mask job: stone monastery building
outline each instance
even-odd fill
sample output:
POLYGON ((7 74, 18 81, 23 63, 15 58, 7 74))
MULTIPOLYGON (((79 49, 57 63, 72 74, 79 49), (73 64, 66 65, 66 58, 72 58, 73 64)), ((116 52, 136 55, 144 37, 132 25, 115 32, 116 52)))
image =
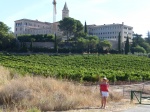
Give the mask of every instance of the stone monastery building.
MULTIPOLYGON (((53 25, 54 23, 44 22, 42 22, 37 20, 23 19, 19 19, 21 20, 16 20, 15 22, 14 33, 16 37, 20 35, 27 34, 35 35, 42 34, 54 34, 53 25)), ((62 11, 62 19, 66 18, 64 17, 69 17, 69 11, 67 5, 67 4, 66 2, 62 11)), ((61 35, 62 34, 58 27, 57 27, 56 31, 57 35, 61 35)), ((56 22, 55 24, 57 25, 60 23, 56 22)))
MULTIPOLYGON (((130 39, 130 42, 132 42, 133 34, 133 27, 125 25, 124 25, 123 21, 122 24, 118 24, 112 23, 114 24, 95 25, 96 24, 91 25, 87 25, 89 35, 95 35, 99 37, 101 41, 102 40, 108 40, 112 43, 112 47, 114 48, 118 47, 115 45, 117 44, 119 32, 121 32, 121 37, 122 47, 124 47, 124 44, 126 40, 127 35, 130 39)), ((42 34, 54 34, 53 25, 54 23, 44 22, 43 22, 36 20, 24 19, 20 19, 15 21, 14 33, 17 38, 18 35, 27 34, 35 35, 42 34)), ((69 17, 69 10, 67 6, 67 4, 66 2, 62 11, 62 19, 66 18, 64 17, 69 17)), ((56 31, 57 35, 62 36, 62 32, 60 31, 58 27, 57 26, 56 31)), ((55 24, 58 26, 59 22, 56 22, 55 24)))

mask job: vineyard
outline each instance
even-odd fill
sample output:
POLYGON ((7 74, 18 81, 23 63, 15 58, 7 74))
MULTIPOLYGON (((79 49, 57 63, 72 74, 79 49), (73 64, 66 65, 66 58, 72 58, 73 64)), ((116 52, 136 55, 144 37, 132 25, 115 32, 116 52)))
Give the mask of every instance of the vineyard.
POLYGON ((69 79, 79 81, 97 81, 99 77, 103 76, 107 76, 111 81, 117 81, 115 80, 124 81, 135 81, 150 80, 150 58, 134 56, 132 55, 80 55, 56 55, 58 56, 42 54, 44 55, 18 55, 4 54, 0 54, 0 63, 1 65, 6 67, 11 68, 23 74, 29 73, 35 75, 42 75, 46 77, 50 76, 52 77, 69 79))

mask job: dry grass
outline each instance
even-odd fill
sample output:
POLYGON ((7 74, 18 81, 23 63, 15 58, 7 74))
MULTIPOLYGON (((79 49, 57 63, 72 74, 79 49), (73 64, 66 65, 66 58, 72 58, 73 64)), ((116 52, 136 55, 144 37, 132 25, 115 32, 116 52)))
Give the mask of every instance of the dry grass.
POLYGON ((24 78, 13 79, 1 89, 0 94, 0 103, 6 104, 9 105, 15 105, 18 109, 34 107, 37 107, 44 111, 59 110, 66 110, 79 107, 95 105, 99 105, 100 101, 100 98, 98 92, 95 92, 91 91, 91 89, 83 87, 84 86, 78 85, 75 86, 75 85, 69 82, 60 81, 53 79, 49 78, 35 77, 22 77, 24 78))
MULTIPOLYGON (((0 80, 5 80, 5 81, 1 83, 0 98, 0 103, 6 106, 6 108, 17 109, 17 111, 20 110, 26 110, 31 108, 36 107, 43 111, 54 111, 74 109, 76 108, 94 106, 94 107, 99 106, 100 106, 100 98, 99 89, 95 89, 95 87, 86 87, 82 85, 78 84, 74 84, 70 82, 57 80, 56 79, 40 77, 28 77, 30 76, 14 78, 10 80, 10 72, 7 70, 3 68, 4 74, 5 75, 0 75, 0 80)), ((118 94, 110 93, 110 97, 109 100, 117 101, 121 100, 121 98, 118 94)))
POLYGON ((11 78, 10 75, 11 77, 11 72, 7 69, 1 66, 0 67, 0 86, 1 86, 5 84, 11 80, 11 78))

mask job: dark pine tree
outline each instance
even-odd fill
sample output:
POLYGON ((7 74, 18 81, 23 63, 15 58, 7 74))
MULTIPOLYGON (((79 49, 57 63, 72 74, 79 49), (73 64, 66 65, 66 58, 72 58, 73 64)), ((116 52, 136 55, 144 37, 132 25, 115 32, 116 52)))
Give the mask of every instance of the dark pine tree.
POLYGON ((56 54, 58 49, 57 42, 57 37, 55 32, 55 39, 54 48, 56 54))
POLYGON ((87 25, 85 20, 84 32, 86 35, 87 33, 87 25))
POLYGON ((119 32, 118 41, 118 52, 121 53, 121 32, 119 32))
POLYGON ((125 47, 125 54, 128 54, 130 50, 129 42, 129 38, 128 35, 126 40, 125 47))

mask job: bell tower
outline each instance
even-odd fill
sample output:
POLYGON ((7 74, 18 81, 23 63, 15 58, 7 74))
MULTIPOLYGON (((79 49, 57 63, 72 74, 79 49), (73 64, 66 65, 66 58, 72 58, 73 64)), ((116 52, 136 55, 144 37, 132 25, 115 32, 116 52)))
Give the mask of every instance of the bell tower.
POLYGON ((69 10, 67 6, 67 5, 66 1, 63 9, 62 12, 62 19, 66 18, 64 17, 69 17, 69 10))

